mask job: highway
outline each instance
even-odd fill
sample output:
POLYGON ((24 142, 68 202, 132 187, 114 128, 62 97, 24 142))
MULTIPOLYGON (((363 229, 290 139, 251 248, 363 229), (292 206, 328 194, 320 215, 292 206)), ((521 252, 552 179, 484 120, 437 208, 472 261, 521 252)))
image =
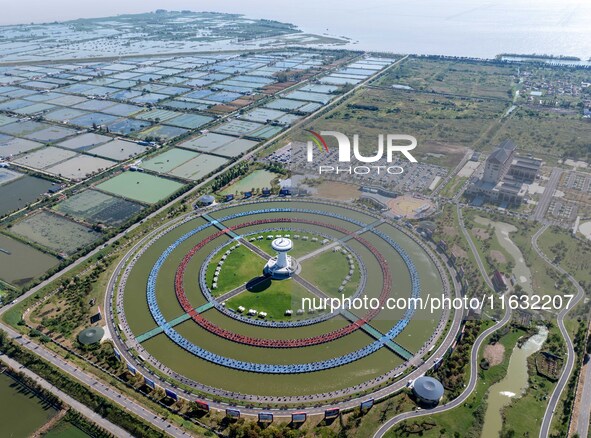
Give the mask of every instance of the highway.
MULTIPOLYGON (((70 376, 121 407, 141 418, 148 423, 174 437, 185 437, 190 436, 188 433, 163 419, 134 400, 121 393, 107 384, 103 384, 96 376, 92 375, 73 365, 52 351, 25 338, 8 326, 0 324, 0 328, 6 332, 9 339, 32 352, 70 376)), ((107 430, 111 430, 114 426, 106 420, 89 413, 90 409, 83 409, 83 405, 79 404, 75 406, 69 402, 62 396, 55 392, 58 390, 46 382, 55 394, 86 416, 107 430)), ((28 374, 36 375, 17 364, 16 369, 20 371, 28 371, 28 374)), ((125 431, 122 435, 115 433, 115 436, 129 436, 125 431)), ((40 382, 44 380, 38 377, 34 380, 40 382)), ((3 355, 2 360, 7 361, 7 357, 3 355)))
MULTIPOLYGON (((585 292, 575 278, 561 267, 553 263, 540 249, 537 242, 539 237, 548 229, 549 225, 544 225, 535 233, 531 240, 532 246, 537 254, 549 265, 563 275, 565 275, 577 290, 577 294, 568 307, 566 307, 559 312, 557 316, 557 324, 566 344, 567 350, 567 357, 558 382, 550 398, 543 418, 539 436, 541 438, 546 438, 549 436, 552 420, 563 391, 567 384, 575 364, 576 356, 572 341, 564 324, 565 317, 571 309, 577 305, 579 301, 583 299, 585 292)), ((588 387, 591 383, 586 380, 584 392, 591 391, 588 387)), ((589 405, 588 399, 583 401, 582 405, 589 405)), ((589 421, 587 419, 586 426, 588 428, 589 421)), ((585 434, 580 437, 588 436, 585 434)), ((579 423, 583 422, 580 419, 579 423)))
MULTIPOLYGON (((446 404, 438 406, 434 408, 407 412, 396 415, 383 424, 374 434, 374 438, 381 438, 393 427, 400 422, 406 420, 423 416, 444 412, 452 409, 464 403, 472 393, 476 387, 478 379, 478 359, 479 351, 486 338, 509 322, 511 318, 511 312, 508 305, 503 318, 480 334, 475 341, 472 348, 470 358, 470 379, 465 389, 457 398, 446 404)), ((461 208, 457 205, 458 218, 460 227, 464 235, 477 262, 479 269, 487 284, 494 293, 494 287, 487 274, 478 252, 464 224, 461 208)))
POLYGON ((23 374, 34 381, 35 383, 61 400, 64 404, 69 406, 100 427, 117 437, 126 438, 134 438, 130 434, 123 429, 113 424, 90 409, 85 405, 79 402, 57 388, 31 371, 25 368, 19 363, 12 359, 4 355, 0 354, 0 361, 14 370, 23 374))

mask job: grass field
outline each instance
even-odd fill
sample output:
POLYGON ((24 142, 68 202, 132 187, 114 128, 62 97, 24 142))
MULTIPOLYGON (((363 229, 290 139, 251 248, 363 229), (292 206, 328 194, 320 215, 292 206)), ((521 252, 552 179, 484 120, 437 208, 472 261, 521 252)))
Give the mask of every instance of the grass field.
POLYGON ((411 58, 392 69, 377 82, 381 86, 404 85, 409 86, 416 90, 467 96, 492 98, 510 100, 512 89, 515 85, 515 68, 511 66, 500 66, 483 63, 469 63, 460 61, 411 58))
POLYGON ((182 188, 182 184, 177 182, 140 172, 124 172, 96 186, 97 189, 129 199, 149 204, 153 204, 165 199, 182 188))
POLYGON ((62 419, 49 431, 42 436, 45 438, 90 438, 91 436, 87 434, 73 424, 67 421, 62 419))
POLYGON ((255 171, 231 185, 222 191, 221 194, 234 194, 252 190, 253 189, 260 189, 271 186, 272 181, 280 175, 266 170, 255 170, 255 171))
POLYGON ((302 298, 313 298, 313 295, 293 280, 281 280, 277 281, 268 279, 264 281, 253 291, 245 291, 238 295, 226 301, 226 307, 236 310, 239 306, 243 306, 246 310, 253 309, 259 312, 265 312, 269 315, 264 319, 273 320, 289 320, 290 318, 284 314, 286 310, 293 310, 294 312, 301 307, 302 298))
MULTIPOLYGON (((257 255, 244 246, 240 246, 232 251, 225 261, 220 273, 217 283, 217 289, 211 291, 214 296, 218 296, 230 291, 242 285, 255 278, 261 276, 265 262, 257 255)), ((206 277, 208 285, 211 288, 216 267, 223 256, 225 250, 229 247, 226 247, 213 258, 208 267, 206 277)))
MULTIPOLYGON (((317 131, 326 130, 333 130, 345 133, 355 133, 359 135, 361 149, 367 153, 373 150, 379 134, 390 133, 403 133, 416 136, 419 146, 413 153, 420 162, 437 164, 449 168, 455 167, 464 155, 466 147, 473 147, 492 124, 496 124, 507 107, 507 102, 492 100, 469 99, 433 94, 412 92, 387 88, 365 89, 357 94, 345 105, 307 124, 305 128, 317 131)), ((296 140, 306 139, 306 133, 299 130, 291 136, 296 140)))
POLYGON ((591 244, 577 240, 569 233, 563 229, 559 228, 552 228, 541 235, 538 242, 541 250, 552 260, 561 266, 576 278, 580 283, 591 284, 591 244))
POLYGON ((330 249, 322 253, 306 260, 301 263, 302 269, 301 276, 314 284, 327 295, 338 297, 342 296, 346 297, 354 294, 358 288, 361 275, 359 267, 355 261, 355 269, 350 281, 345 285, 343 291, 339 293, 338 289, 345 277, 349 275, 350 268, 348 260, 345 255, 340 252, 334 253, 330 249))

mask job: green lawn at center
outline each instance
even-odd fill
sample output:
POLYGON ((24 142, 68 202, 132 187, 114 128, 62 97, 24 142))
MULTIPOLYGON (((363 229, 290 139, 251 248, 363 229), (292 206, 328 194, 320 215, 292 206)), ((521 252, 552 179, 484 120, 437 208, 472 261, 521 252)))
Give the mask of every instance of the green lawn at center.
POLYGON ((246 315, 249 309, 253 309, 259 312, 266 312, 267 316, 264 320, 282 320, 301 319, 301 316, 296 316, 296 310, 302 307, 301 302, 302 298, 315 298, 312 294, 292 279, 280 280, 272 280, 268 279, 266 285, 260 288, 265 290, 252 292, 247 290, 234 297, 230 298, 225 302, 226 308, 236 310, 241 306, 245 308, 244 315, 246 315), (285 316, 285 310, 293 310, 293 317, 285 316))
POLYGON ((245 284, 252 279, 262 275, 266 261, 254 253, 249 249, 242 245, 234 249, 227 257, 221 269, 217 283, 217 289, 211 289, 215 270, 219 262, 227 250, 234 245, 230 245, 223 248, 214 256, 207 269, 206 280, 213 296, 218 296, 245 284))
POLYGON ((355 260, 354 272, 350 281, 345 285, 343 291, 339 292, 338 290, 346 276, 349 274, 349 263, 346 255, 339 252, 333 252, 332 248, 301 262, 301 277, 311 282, 321 290, 328 295, 336 297, 342 296, 347 297, 353 295, 358 287, 360 279, 360 272, 358 264, 355 260))

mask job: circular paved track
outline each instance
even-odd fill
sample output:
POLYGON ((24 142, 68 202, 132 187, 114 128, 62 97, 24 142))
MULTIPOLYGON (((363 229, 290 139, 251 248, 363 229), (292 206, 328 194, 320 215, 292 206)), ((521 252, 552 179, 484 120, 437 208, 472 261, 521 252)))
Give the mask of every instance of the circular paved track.
MULTIPOLYGON (((361 236, 364 232, 371 233, 396 251, 406 266, 411 286, 408 296, 417 297, 421 294, 421 282, 412 258, 392 237, 362 221, 347 216, 348 207, 340 207, 342 214, 317 209, 323 204, 310 203, 311 208, 279 208, 275 205, 290 204, 266 201, 260 204, 254 203, 251 210, 225 216, 194 228, 177 239, 164 250, 153 265, 148 277, 146 295, 151 316, 163 332, 157 336, 164 336, 197 357, 228 368, 261 374, 289 374, 312 373, 325 369, 335 368, 355 362, 380 350, 402 333, 412 319, 415 309, 407 309, 402 318, 394 323, 390 329, 378 335, 364 347, 329 359, 300 363, 278 364, 239 360, 209 351, 182 336, 164 317, 160 311, 156 291, 159 272, 169 256, 184 242, 202 231, 210 229, 211 233, 191 248, 183 257, 176 270, 174 277, 174 295, 189 318, 202 328, 225 340, 258 348, 294 349, 332 342, 358 331, 379 314, 380 310, 369 310, 343 327, 313 336, 298 338, 276 339, 251 336, 227 329, 209 320, 207 312, 201 314, 190 304, 185 288, 186 271, 194 256, 215 240, 245 228, 264 226, 266 230, 279 229, 289 229, 290 224, 311 226, 333 232, 361 245, 371 254, 374 260, 368 262, 379 266, 382 278, 382 286, 378 298, 381 305, 392 294, 392 276, 387 261, 373 243, 361 236), (316 216, 317 220, 294 217, 245 220, 247 216, 258 216, 275 215, 280 213, 290 216, 316 216), (336 223, 347 222, 360 228, 355 232, 336 223), (225 228, 225 222, 232 223, 225 228), (256 208, 270 206, 274 208, 256 208)), ((142 353, 143 359, 154 365, 165 375, 173 376, 188 386, 204 391, 244 400, 245 395, 225 390, 219 391, 181 376, 167 367, 163 366, 134 339, 140 333, 132 333, 127 324, 124 311, 120 312, 119 325, 129 338, 126 346, 118 332, 115 342, 124 358, 131 362, 127 349, 131 347, 142 353)), ((435 334, 430 337, 414 357, 390 372, 359 385, 333 392, 300 397, 282 397, 286 401, 309 399, 327 399, 362 389, 366 391, 375 385, 390 382, 395 372, 399 375, 411 365, 422 365, 420 357, 430 349, 444 332, 443 328, 449 316, 445 313, 440 321, 435 334)), ((136 263, 150 246, 179 226, 189 222, 192 218, 188 217, 153 233, 147 243, 138 247, 139 251, 128 257, 129 262, 119 285, 118 310, 122 311, 122 296, 125 290, 125 281, 136 263)), ((419 244, 433 260, 441 276, 445 276, 441 264, 424 244, 419 244)), ((200 287, 206 296, 208 290, 201 268, 200 287)), ((279 401, 279 397, 263 397, 268 401, 279 401)), ((247 400, 261 400, 256 396, 246 396, 247 400)), ((156 378, 153 372, 148 372, 151 378, 156 378)), ((405 230, 398 229, 406 235, 411 235, 405 230)), ((368 263, 367 255, 362 263, 368 263)), ((116 332, 115 325, 112 320, 111 325, 116 332)), ((135 368, 143 364, 134 363, 135 368)))

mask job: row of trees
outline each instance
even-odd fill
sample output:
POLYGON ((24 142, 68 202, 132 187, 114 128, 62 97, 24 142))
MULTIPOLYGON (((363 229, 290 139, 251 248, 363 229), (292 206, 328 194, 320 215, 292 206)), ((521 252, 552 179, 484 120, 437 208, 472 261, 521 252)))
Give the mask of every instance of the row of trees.
POLYGON ((74 380, 53 366, 6 338, 5 332, 0 332, 0 350, 10 357, 19 362, 25 367, 86 406, 102 417, 124 429, 132 435, 148 438, 164 438, 165 435, 129 412, 94 392, 89 388, 74 380))

